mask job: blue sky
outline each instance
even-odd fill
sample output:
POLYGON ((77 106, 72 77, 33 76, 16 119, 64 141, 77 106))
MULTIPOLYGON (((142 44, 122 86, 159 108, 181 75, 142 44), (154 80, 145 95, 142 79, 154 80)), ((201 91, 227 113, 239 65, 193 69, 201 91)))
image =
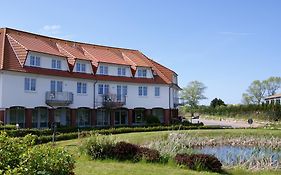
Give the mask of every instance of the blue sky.
POLYGON ((257 79, 261 80, 266 79, 270 76, 281 76, 281 1, 277 0, 151 0, 104 0, 100 1, 88 0, 50 0, 46 1, 30 0, 20 1, 11 0, 1 2, 0 26, 14 28, 36 33, 72 40, 119 47, 138 49, 151 58, 176 71, 179 76, 179 83, 182 88, 189 82, 195 80, 201 81, 208 87, 205 94, 208 98, 200 103, 207 104, 215 97, 221 98, 227 103, 241 103, 241 95, 247 88, 252 81, 257 79))

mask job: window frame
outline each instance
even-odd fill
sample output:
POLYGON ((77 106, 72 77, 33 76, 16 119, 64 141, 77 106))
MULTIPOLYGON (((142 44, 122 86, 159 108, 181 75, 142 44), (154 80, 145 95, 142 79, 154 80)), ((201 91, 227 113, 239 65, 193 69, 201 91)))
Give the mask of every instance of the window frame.
POLYGON ((33 67, 40 67, 41 63, 41 57, 32 55, 30 55, 29 60, 29 65, 33 67))
POLYGON ((58 70, 62 70, 62 60, 56 59, 52 59, 51 64, 51 68, 54 69, 58 70))
POLYGON ((37 82, 36 84, 36 78, 26 77, 24 79, 24 91, 27 92, 36 92, 36 88, 37 90, 36 86, 37 82))
POLYGON ((83 95, 86 95, 87 93, 87 83, 83 82, 77 82, 77 92, 76 90, 77 94, 83 95), (80 86, 80 91, 79 89, 80 86))
POLYGON ((138 89, 138 95, 142 97, 147 97, 148 95, 148 87, 146 86, 139 86, 138 89))
POLYGON ((160 87, 158 86, 157 85, 154 89, 154 96, 156 97, 160 97, 160 87))
POLYGON ((108 66, 102 65, 100 65, 99 68, 99 74, 102 75, 108 75, 108 66))

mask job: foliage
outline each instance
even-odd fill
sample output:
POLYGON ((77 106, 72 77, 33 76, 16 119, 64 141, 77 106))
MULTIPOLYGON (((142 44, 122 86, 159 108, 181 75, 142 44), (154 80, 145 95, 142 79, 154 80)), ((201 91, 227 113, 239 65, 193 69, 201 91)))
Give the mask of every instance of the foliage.
POLYGON ((226 106, 226 105, 223 100, 216 98, 212 100, 210 104, 211 107, 215 108, 221 106, 226 106))
POLYGON ((186 154, 178 154, 175 156, 175 160, 177 164, 186 166, 187 167, 194 170, 201 171, 206 171, 221 172, 222 170, 222 165, 220 161, 214 156, 213 155, 201 154, 194 154, 190 155, 186 154))
POLYGON ((151 116, 147 116, 146 119, 146 124, 151 125, 159 125, 161 123, 158 117, 153 115, 149 115, 151 116))
POLYGON ((20 157, 18 156, 20 155, 27 151, 28 147, 29 147, 35 144, 35 136, 29 135, 24 136, 26 137, 20 138, 9 138, 6 133, 2 132, 0 135, 0 171, 6 171, 9 169, 13 169, 17 167, 21 161, 20 157))
POLYGON ((145 160, 143 161, 150 162, 159 162, 161 158, 159 151, 155 149, 152 149, 144 147, 139 147, 138 154, 137 152, 137 157, 140 157, 137 159, 145 160))
POLYGON ((181 98, 182 98, 188 102, 186 103, 192 107, 197 107, 199 103, 199 100, 202 100, 207 98, 203 95, 206 88, 207 88, 202 82, 196 81, 192 81, 184 88, 183 89, 181 93, 181 98))
POLYGON ((242 96, 242 100, 244 104, 261 104, 261 103, 263 99, 266 95, 269 96, 276 94, 277 92, 281 87, 281 77, 270 77, 266 80, 260 81, 261 80, 256 80, 252 82, 246 91, 246 93, 243 93, 242 96))
POLYGON ((118 160, 122 160, 120 161, 126 160, 130 160, 137 161, 137 155, 139 151, 139 146, 137 145, 125 142, 118 142, 115 146, 113 150, 114 154, 114 157, 118 160))
POLYGON ((93 159, 103 159, 112 158, 113 156, 113 150, 115 146, 116 143, 115 142, 111 137, 107 137, 102 135, 99 135, 95 134, 89 138, 84 142, 83 143, 81 147, 81 151, 83 151, 93 159))
POLYGON ((75 162, 71 155, 66 151, 62 148, 56 147, 54 147, 50 145, 39 145, 30 149, 25 153, 21 156, 22 161, 19 168, 17 168, 17 171, 22 173, 23 174, 35 175, 39 174, 56 175, 70 175, 74 174, 73 169, 74 171, 74 164, 75 162))

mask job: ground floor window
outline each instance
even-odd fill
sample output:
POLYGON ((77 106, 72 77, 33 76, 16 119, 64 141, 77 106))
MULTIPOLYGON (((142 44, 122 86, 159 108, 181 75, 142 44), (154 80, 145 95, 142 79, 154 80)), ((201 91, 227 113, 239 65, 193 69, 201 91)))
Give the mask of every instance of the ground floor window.
POLYGON ((87 108, 80 108, 77 110, 77 114, 76 121, 77 126, 82 127, 90 126, 90 123, 91 119, 90 121, 91 114, 91 110, 87 108))
POLYGON ((115 112, 115 123, 113 124, 118 125, 124 125, 128 124, 128 111, 126 110, 118 110, 116 111, 115 112))
POLYGON ((9 115, 8 120, 7 120, 9 124, 13 125, 20 124, 18 125, 22 128, 25 127, 25 109, 22 107, 13 107, 9 109, 9 115))
POLYGON ((32 110, 32 127, 35 128, 44 128, 48 127, 48 109, 46 108, 34 108, 36 109, 32 110))
POLYGON ((110 125, 110 115, 109 111, 108 111, 104 109, 98 109, 97 112, 97 126, 106 126, 110 125))
POLYGON ((160 108, 154 108, 156 109, 152 109, 152 115, 157 117, 161 123, 164 123, 164 110, 160 108))
POLYGON ((59 126, 70 126, 71 122, 70 117, 70 109, 66 108, 59 108, 55 110, 54 115, 54 122, 59 126))
POLYGON ((133 113, 132 123, 137 124, 143 124, 145 120, 144 121, 145 109, 135 109, 133 113))

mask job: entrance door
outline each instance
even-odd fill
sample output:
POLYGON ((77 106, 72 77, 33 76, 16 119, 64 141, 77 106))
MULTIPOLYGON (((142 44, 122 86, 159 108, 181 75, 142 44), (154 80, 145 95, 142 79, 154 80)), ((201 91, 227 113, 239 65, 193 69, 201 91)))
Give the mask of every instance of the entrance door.
POLYGON ((110 124, 110 117, 109 113, 110 114, 107 110, 103 109, 98 109, 97 112, 97 126, 109 126, 110 124))
POLYGON ((128 123, 128 111, 126 110, 117 110, 115 113, 115 125, 127 125, 128 123))

